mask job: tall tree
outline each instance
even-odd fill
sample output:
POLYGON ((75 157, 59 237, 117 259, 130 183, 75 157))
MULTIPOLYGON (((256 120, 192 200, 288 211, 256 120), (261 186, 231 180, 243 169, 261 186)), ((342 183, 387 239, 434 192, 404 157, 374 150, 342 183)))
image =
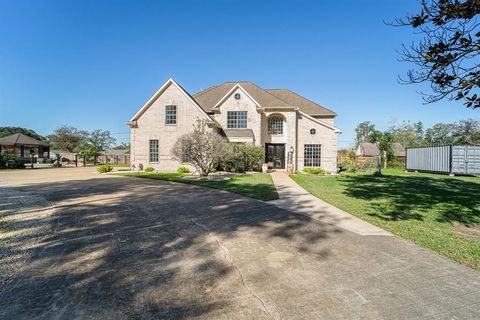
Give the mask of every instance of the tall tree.
POLYGON ((355 145, 356 148, 361 143, 369 140, 369 136, 375 131, 375 125, 368 121, 365 121, 358 124, 355 130, 356 134, 355 145))
POLYGON ((93 131, 86 137, 85 142, 84 148, 89 148, 97 152, 101 152, 106 150, 110 148, 114 145, 116 140, 111 135, 110 131, 98 129, 93 131))
POLYGON ((478 121, 471 119, 462 120, 454 124, 452 136, 454 144, 473 144, 480 143, 480 125, 478 121))
POLYGON ((112 137, 110 131, 106 130, 97 129, 88 134, 86 138, 83 141, 79 149, 79 154, 87 158, 93 157, 95 166, 97 163, 97 157, 104 151, 108 149, 114 145, 116 140, 112 137))
POLYGON ((58 150, 66 150, 70 152, 78 152, 81 146, 84 142, 88 135, 87 131, 82 130, 69 126, 63 126, 56 129, 52 134, 48 135, 48 139, 52 145, 52 148, 58 150))
POLYGON ((0 138, 3 137, 18 133, 21 133, 41 141, 46 141, 46 139, 44 136, 40 135, 33 130, 31 129, 20 127, 0 127, 0 138))
POLYGON ((410 26, 419 34, 423 36, 422 40, 407 46, 403 45, 403 49, 401 53, 401 60, 413 63, 417 67, 407 72, 407 79, 399 79, 403 83, 420 83, 425 82, 430 85, 432 92, 428 93, 422 93, 427 103, 435 102, 445 98, 457 100, 463 100, 466 107, 475 108, 480 107, 480 66, 478 62, 480 51, 480 24, 477 19, 480 12, 480 0, 418 0, 420 7, 420 12, 397 20, 391 24, 399 26, 410 26))
POLYGON ((454 127, 454 125, 450 123, 438 123, 427 129, 425 135, 425 144, 432 145, 441 145, 452 144, 454 141, 452 136, 454 127))
POLYGON ((129 149, 130 151, 130 143, 126 143, 125 142, 121 143, 113 147, 113 149, 124 150, 128 151, 129 149))
POLYGON ((387 161, 393 157, 393 151, 392 146, 393 138, 391 133, 387 131, 382 133, 381 131, 376 130, 369 136, 369 142, 377 144, 379 149, 379 155, 377 159, 377 172, 374 174, 381 177, 382 173, 382 167, 386 168, 387 164, 387 161))
POLYGON ((400 123, 396 123, 392 124, 388 131, 389 131, 392 137, 393 141, 401 144, 404 148, 420 146, 424 144, 424 130, 422 122, 417 122, 413 123, 405 121, 400 123))

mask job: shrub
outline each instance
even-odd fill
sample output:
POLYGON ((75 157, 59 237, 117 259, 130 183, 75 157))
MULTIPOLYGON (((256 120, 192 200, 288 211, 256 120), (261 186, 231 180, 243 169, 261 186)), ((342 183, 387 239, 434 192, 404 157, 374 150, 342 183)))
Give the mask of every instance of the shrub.
POLYGON ((345 161, 343 162, 338 164, 338 172, 342 172, 349 171, 351 166, 350 165, 349 161, 345 161))
POLYGON ((105 164, 106 165, 102 165, 97 168, 97 171, 100 173, 105 173, 109 172, 113 170, 113 167, 111 165, 105 164))
POLYGON ((394 157, 388 161, 387 162, 387 167, 390 168, 397 168, 401 169, 405 168, 405 157, 394 157))
POLYGON ((20 169, 25 168, 25 165, 23 161, 15 156, 10 154, 0 153, 0 169, 10 168, 11 169, 20 169))
POLYGON ((217 170, 216 168, 211 168, 210 171, 210 173, 214 173, 218 171, 217 170))
POLYGON ((182 166, 183 167, 179 167, 177 170, 177 173, 182 174, 186 174, 190 173, 190 169, 186 167, 182 166))
POLYGON ((146 172, 152 172, 156 169, 155 168, 151 167, 147 167, 143 170, 146 172))
POLYGON ((320 168, 304 168, 304 170, 303 171, 310 174, 320 175, 327 174, 327 173, 324 169, 320 168))
POLYGON ((243 172, 255 170, 259 168, 259 163, 264 157, 264 151, 262 147, 251 146, 244 144, 232 144, 232 151, 230 155, 225 159, 221 166, 226 171, 243 172))

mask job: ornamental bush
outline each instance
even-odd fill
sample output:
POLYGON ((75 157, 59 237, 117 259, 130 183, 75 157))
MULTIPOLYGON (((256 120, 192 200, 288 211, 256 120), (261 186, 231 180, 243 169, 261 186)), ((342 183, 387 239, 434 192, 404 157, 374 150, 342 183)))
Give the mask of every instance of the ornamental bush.
POLYGON ((105 164, 106 165, 102 165, 97 168, 97 171, 100 173, 105 173, 109 172, 113 170, 113 167, 111 165, 105 164))
POLYGON ((152 172, 156 169, 155 168, 151 167, 147 167, 143 170, 146 172, 152 172))
POLYGON ((257 170, 259 169, 261 160, 264 158, 264 151, 262 147, 258 147, 245 144, 241 143, 232 144, 232 149, 231 154, 222 162, 221 167, 226 171, 231 171, 243 173, 243 172, 257 170))
POLYGON ((179 167, 177 170, 177 173, 182 174, 186 174, 190 173, 190 169, 184 166, 181 166, 183 167, 179 167))

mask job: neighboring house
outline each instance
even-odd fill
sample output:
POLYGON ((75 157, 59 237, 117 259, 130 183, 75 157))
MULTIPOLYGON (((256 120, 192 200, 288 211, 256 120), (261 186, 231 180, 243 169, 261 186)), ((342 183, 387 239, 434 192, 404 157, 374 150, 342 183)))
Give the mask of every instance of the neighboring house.
POLYGON ((40 162, 46 161, 50 156, 50 145, 47 143, 21 133, 11 135, 0 138, 0 152, 16 155, 18 157, 26 161, 30 161, 31 151, 34 151, 34 158, 40 162))
MULTIPOLYGON (((357 156, 370 157, 374 157, 379 155, 380 153, 379 149, 377 144, 373 143, 365 142, 359 144, 356 151, 357 156)), ((405 157, 405 150, 403 146, 399 143, 392 143, 393 155, 397 157, 405 157)))
POLYGON ((291 162, 296 170, 301 170, 305 167, 321 167, 333 173, 336 169, 337 134, 342 132, 333 125, 336 113, 309 100, 287 89, 263 89, 251 82, 226 82, 220 85, 211 87, 192 96, 173 80, 169 79, 145 104, 128 123, 131 128, 131 163, 137 167, 141 164, 145 167, 150 166, 162 171, 173 171, 183 164, 172 159, 171 151, 172 147, 180 136, 193 130, 193 126, 198 119, 204 120, 211 129, 226 137, 229 141, 248 143, 265 148, 265 162, 272 168, 285 170, 287 163, 291 162))
POLYGON ((129 150, 119 149, 111 149, 109 150, 103 151, 100 157, 100 161, 104 163, 113 164, 130 164, 130 152, 129 150))

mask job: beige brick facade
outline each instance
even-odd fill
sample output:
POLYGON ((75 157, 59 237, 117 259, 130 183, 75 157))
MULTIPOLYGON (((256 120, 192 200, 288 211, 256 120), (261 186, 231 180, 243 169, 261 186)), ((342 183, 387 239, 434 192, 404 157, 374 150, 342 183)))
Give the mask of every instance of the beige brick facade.
POLYGON ((255 145, 264 147, 268 143, 285 145, 285 164, 287 164, 289 151, 293 148, 294 152, 292 157, 295 170, 304 170, 304 144, 321 144, 321 167, 330 172, 334 172, 336 168, 337 131, 334 127, 334 116, 315 118, 300 111, 296 107, 286 108, 263 108, 242 88, 238 88, 232 91, 219 106, 211 110, 207 115, 191 97, 173 81, 163 89, 163 90, 141 109, 129 123, 131 127, 131 162, 137 169, 141 163, 144 168, 149 166, 161 171, 174 171, 183 164, 171 158, 171 150, 175 142, 180 136, 193 130, 193 126, 198 119, 210 121, 214 120, 221 128, 227 129, 227 111, 247 111, 247 128, 252 130, 255 145), (283 120, 283 134, 272 135, 268 133, 268 119, 273 116, 281 116, 283 120), (177 109, 177 123, 173 125, 165 124, 165 110, 167 105, 175 105, 177 109), (150 140, 158 140, 159 150, 158 161, 150 162, 150 140), (235 99, 235 94, 240 94, 241 99, 235 99), (315 129, 315 134, 311 134, 311 129, 315 129))
POLYGON ((165 90, 137 120, 137 127, 131 129, 131 162, 137 169, 141 163, 144 168, 149 166, 161 171, 174 171, 183 164, 171 158, 171 150, 178 137, 193 130, 194 125, 198 119, 205 119, 205 117, 195 104, 176 86, 172 84, 165 90), (165 110, 167 105, 175 105, 177 108, 177 121, 176 125, 169 125, 165 124, 165 110), (149 140, 158 140, 159 152, 158 162, 151 162, 149 158, 149 140))

